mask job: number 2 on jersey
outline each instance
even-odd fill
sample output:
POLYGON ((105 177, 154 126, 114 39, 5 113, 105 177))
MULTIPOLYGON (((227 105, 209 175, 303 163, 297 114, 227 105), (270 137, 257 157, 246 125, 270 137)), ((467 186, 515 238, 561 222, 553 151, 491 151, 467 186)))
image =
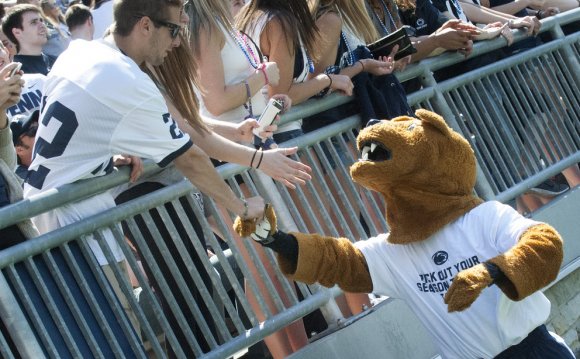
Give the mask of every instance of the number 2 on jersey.
MULTIPOLYGON (((47 159, 59 156, 63 154, 67 146, 78 126, 78 121, 74 112, 57 101, 49 105, 41 121, 42 125, 47 126, 54 120, 59 121, 61 125, 51 142, 41 137, 37 138, 34 149, 33 158, 40 155, 47 159)), ((40 165, 36 171, 29 171, 27 181, 28 184, 38 189, 42 188, 44 181, 50 170, 44 166, 40 165)))

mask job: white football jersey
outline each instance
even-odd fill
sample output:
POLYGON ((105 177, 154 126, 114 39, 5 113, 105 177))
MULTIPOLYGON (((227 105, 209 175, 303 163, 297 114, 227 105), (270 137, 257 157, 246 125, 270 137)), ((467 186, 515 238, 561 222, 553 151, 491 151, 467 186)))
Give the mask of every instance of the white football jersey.
POLYGON ((512 208, 498 202, 491 201, 483 203, 423 241, 402 245, 387 243, 388 233, 365 241, 360 241, 355 244, 365 256, 373 284, 373 293, 404 299, 436 340, 441 350, 442 357, 447 359, 480 358, 492 358, 508 347, 521 341, 534 329, 546 321, 550 311, 550 301, 539 291, 517 302, 510 301, 496 285, 486 288, 470 307, 462 312, 448 313, 443 298, 457 273, 503 253, 515 245, 523 232, 528 228, 539 223, 522 216, 512 208))
POLYGON ((39 110, 41 105, 43 87, 46 79, 45 75, 38 73, 34 74, 24 74, 22 77, 25 83, 22 89, 20 101, 15 105, 8 108, 6 112, 9 120, 12 120, 17 115, 22 115, 27 116, 36 110, 39 110))
POLYGON ((192 145, 188 135, 181 132, 169 114, 163 97, 148 75, 143 72, 134 61, 120 52, 117 48, 101 40, 91 42, 80 40, 72 42, 70 48, 61 55, 48 76, 45 86, 45 103, 42 108, 33 161, 29 168, 29 175, 24 189, 27 196, 82 179, 101 176, 112 171, 112 156, 116 154, 130 154, 152 159, 161 166, 165 166, 192 145))
MULTIPOLYGON (((112 156, 116 154, 128 154, 151 159, 163 167, 190 148, 192 143, 188 135, 181 132, 170 115, 162 95, 148 75, 143 72, 133 60, 125 55, 114 45, 102 40, 93 41, 75 40, 60 56, 47 77, 33 158, 24 188, 25 198, 82 179, 103 176, 113 170, 112 156)), ((53 211, 44 217, 53 217, 50 221, 36 220, 49 224, 40 226, 46 231, 80 219, 114 206, 111 195, 107 192, 69 207, 53 211)), ((107 264, 97 244, 93 243, 92 247, 100 263, 107 264)), ((123 258, 119 248, 113 248, 118 260, 123 258)), ((116 247, 115 239, 107 237, 110 247, 116 247)))

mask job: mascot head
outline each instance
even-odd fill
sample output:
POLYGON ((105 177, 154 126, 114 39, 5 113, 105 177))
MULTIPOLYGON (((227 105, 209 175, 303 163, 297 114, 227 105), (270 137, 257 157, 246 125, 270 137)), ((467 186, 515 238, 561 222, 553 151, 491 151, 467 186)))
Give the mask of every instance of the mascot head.
POLYGON ((390 228, 389 241, 393 243, 407 243, 425 239, 436 231, 479 204, 481 200, 473 195, 476 176, 476 160, 472 149, 467 141, 447 125, 441 116, 425 110, 418 110, 415 118, 405 116, 396 118, 390 121, 380 121, 361 130, 357 140, 357 145, 361 155, 360 159, 351 166, 350 173, 355 182, 367 188, 382 194, 386 203, 387 218, 390 228))

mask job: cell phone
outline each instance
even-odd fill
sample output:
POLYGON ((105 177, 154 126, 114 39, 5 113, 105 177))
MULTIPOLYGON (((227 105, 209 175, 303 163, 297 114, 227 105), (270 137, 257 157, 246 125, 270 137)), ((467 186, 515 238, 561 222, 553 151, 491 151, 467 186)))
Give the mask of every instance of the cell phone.
POLYGON ((266 107, 260 116, 258 120, 259 127, 253 129, 253 133, 257 136, 259 136, 259 133, 263 132, 266 127, 271 125, 274 121, 276 117, 283 109, 283 104, 279 101, 273 98, 271 98, 268 103, 266 107))
POLYGON ((15 61, 16 66, 14 67, 10 73, 10 77, 13 77, 19 70, 20 72, 21 66, 22 68, 22 63, 16 62, 15 61))

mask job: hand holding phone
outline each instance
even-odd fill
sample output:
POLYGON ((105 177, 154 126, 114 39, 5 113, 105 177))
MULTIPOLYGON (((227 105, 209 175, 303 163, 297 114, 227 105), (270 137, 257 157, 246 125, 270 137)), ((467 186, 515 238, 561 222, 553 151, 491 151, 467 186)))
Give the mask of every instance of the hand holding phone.
POLYGON ((273 98, 271 98, 268 103, 266 107, 260 116, 258 120, 259 127, 252 129, 253 133, 257 136, 262 132, 263 132, 266 127, 271 125, 274 121, 277 115, 283 110, 284 106, 281 102, 273 98))
POLYGON ((13 63, 17 65, 11 70, 9 77, 12 77, 19 72, 22 66, 22 63, 18 62, 15 62, 13 63))

